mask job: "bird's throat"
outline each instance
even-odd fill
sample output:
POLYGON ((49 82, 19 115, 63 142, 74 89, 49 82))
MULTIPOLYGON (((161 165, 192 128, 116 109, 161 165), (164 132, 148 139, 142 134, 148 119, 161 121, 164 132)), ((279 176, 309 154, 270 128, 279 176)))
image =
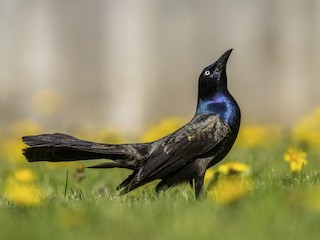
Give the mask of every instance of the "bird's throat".
POLYGON ((236 114, 239 114, 239 108, 237 104, 231 95, 227 92, 223 94, 222 93, 215 95, 211 98, 199 98, 198 101, 197 107, 196 114, 210 114, 219 115, 220 118, 225 122, 229 124, 230 124, 234 123, 236 114))

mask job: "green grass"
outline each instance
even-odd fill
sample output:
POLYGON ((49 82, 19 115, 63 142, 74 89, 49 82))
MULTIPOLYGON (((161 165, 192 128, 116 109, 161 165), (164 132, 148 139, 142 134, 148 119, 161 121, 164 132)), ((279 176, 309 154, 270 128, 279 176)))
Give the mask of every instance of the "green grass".
MULTIPOLYGON (((250 166, 254 183, 253 188, 246 196, 231 204, 217 204, 208 197, 201 201, 195 201, 192 190, 186 184, 156 195, 153 190, 154 184, 150 184, 124 196, 119 196, 115 189, 118 184, 130 171, 116 169, 106 170, 86 169, 86 179, 79 183, 74 179, 75 166, 49 168, 46 163, 20 164, 10 163, 0 156, 0 183, 2 187, 0 193, 0 233, 1 239, 93 239, 226 239, 318 239, 320 235, 320 199, 317 193, 320 192, 319 153, 315 152, 308 152, 309 163, 300 175, 292 176, 286 163, 282 160, 287 144, 283 143, 276 146, 252 150, 234 148, 224 161, 235 160, 244 162, 250 166), (31 207, 21 207, 13 205, 4 197, 3 188, 6 179, 11 171, 20 167, 29 167, 37 174, 36 182, 46 196, 40 205, 31 207), (66 169, 69 174, 69 179, 66 197, 65 192, 66 169)), ((89 166, 88 161, 83 163, 89 166)))

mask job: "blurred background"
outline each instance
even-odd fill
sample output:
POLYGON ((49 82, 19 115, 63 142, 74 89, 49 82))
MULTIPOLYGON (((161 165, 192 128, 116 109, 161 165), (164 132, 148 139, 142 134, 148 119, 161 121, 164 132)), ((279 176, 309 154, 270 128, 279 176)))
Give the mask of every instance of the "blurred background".
POLYGON ((47 129, 54 131, 70 131, 81 127, 96 128, 109 126, 129 135, 139 132, 152 123, 169 116, 178 116, 188 120, 193 116, 196 106, 198 77, 204 67, 212 63, 227 49, 234 48, 227 67, 230 91, 239 103, 245 123, 266 124, 277 124, 287 127, 294 125, 302 115, 306 114, 319 105, 320 99, 319 93, 320 81, 319 65, 320 61, 320 1, 278 0, 173 0, 169 1, 141 0, 0 0, 0 129, 5 132, 14 122, 22 119, 35 122, 47 129))

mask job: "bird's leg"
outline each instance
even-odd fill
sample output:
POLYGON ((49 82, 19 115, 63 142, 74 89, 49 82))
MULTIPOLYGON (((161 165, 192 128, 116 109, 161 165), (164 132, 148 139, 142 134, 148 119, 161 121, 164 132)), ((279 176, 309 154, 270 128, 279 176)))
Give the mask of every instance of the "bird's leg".
POLYGON ((204 195, 203 185, 204 183, 204 174, 202 174, 198 176, 195 179, 195 196, 197 200, 200 200, 204 195))
POLYGON ((168 189, 168 188, 172 186, 172 183, 171 185, 166 182, 167 181, 162 180, 156 187, 155 189, 157 194, 158 193, 161 191, 164 191, 168 189))
POLYGON ((193 190, 194 187, 194 179, 190 179, 189 182, 190 185, 193 190))

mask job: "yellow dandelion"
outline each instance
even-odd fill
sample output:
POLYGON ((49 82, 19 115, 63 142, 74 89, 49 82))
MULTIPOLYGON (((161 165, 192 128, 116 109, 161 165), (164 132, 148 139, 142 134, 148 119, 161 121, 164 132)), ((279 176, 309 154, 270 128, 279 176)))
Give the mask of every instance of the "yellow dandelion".
POLYGON ((22 154, 22 149, 26 147, 26 145, 22 142, 21 137, 25 135, 32 135, 40 133, 41 129, 41 127, 36 123, 32 121, 28 120, 20 120, 12 123, 9 130, 11 134, 11 136, 6 139, 7 140, 3 142, 1 146, 1 150, 3 154, 3 158, 1 159, 5 159, 14 162, 25 162, 25 158, 22 154))
POLYGON ((238 137, 236 141, 236 145, 244 148, 248 148, 252 149, 258 147, 263 147, 267 146, 271 144, 280 138, 281 133, 281 129, 279 126, 273 125, 261 125, 253 124, 251 125, 243 125, 240 129, 238 137))
POLYGON ((40 190, 34 182, 35 177, 33 173, 30 169, 19 169, 12 172, 10 176, 6 180, 4 186, 4 194, 9 201, 18 206, 26 206, 37 205, 41 203, 42 198, 42 194, 40 190))
POLYGON ((298 149, 293 148, 289 148, 285 154, 284 155, 284 161, 288 162, 289 163, 291 172, 301 172, 302 168, 307 164, 307 158, 306 160, 307 154, 307 153, 302 151, 298 149))
POLYGON ((232 162, 228 162, 220 165, 217 170, 220 173, 225 175, 234 174, 241 174, 248 175, 250 171, 249 171, 250 169, 248 165, 241 162, 234 161, 232 162))
POLYGON ((220 179, 209 189, 208 194, 209 198, 215 202, 221 204, 228 204, 233 203, 239 200, 245 196, 252 188, 252 182, 250 178, 244 178, 240 176, 236 175, 235 175, 220 179))
POLYGON ((210 199, 218 203, 223 204, 228 204, 236 201, 240 199, 250 191, 252 187, 252 183, 251 178, 248 177, 250 173, 250 169, 248 165, 241 162, 234 161, 232 162, 228 162, 220 165, 217 169, 214 176, 216 176, 215 180, 213 181, 211 176, 211 181, 208 187, 208 195, 210 199))
POLYGON ((318 149, 320 148, 320 107, 318 107, 311 113, 301 118, 298 122, 294 127, 292 131, 293 138, 298 142, 300 142, 304 143, 308 146, 313 148, 318 149))
POLYGON ((11 184, 5 187, 5 196, 16 205, 21 206, 26 206, 37 205, 41 203, 41 192, 39 188, 32 184, 11 184))
POLYGON ((22 153, 22 149, 26 147, 26 145, 22 142, 20 138, 16 138, 18 139, 9 139, 3 142, 2 149, 3 159, 13 162, 24 162, 26 161, 25 158, 22 153))
POLYGON ((184 125, 184 121, 180 118, 176 117, 171 117, 165 119, 158 124, 152 127, 142 135, 142 141, 146 142, 150 142, 156 140, 165 136, 173 132, 178 129, 184 125))
POLYGON ((206 182, 210 182, 212 178, 213 177, 215 172, 214 171, 213 169, 208 169, 205 174, 204 181, 206 182))
POLYGON ((21 169, 14 171, 12 175, 13 175, 13 178, 19 182, 24 182, 26 183, 34 181, 35 177, 33 172, 29 169, 28 168, 25 168, 21 169))

